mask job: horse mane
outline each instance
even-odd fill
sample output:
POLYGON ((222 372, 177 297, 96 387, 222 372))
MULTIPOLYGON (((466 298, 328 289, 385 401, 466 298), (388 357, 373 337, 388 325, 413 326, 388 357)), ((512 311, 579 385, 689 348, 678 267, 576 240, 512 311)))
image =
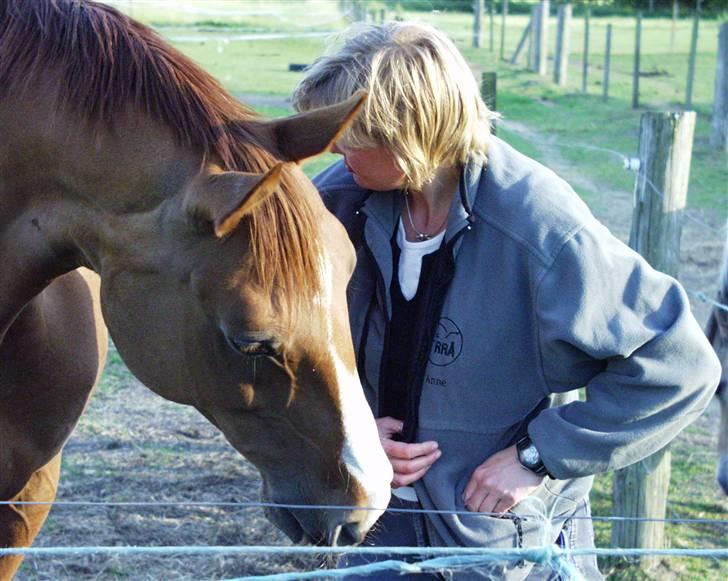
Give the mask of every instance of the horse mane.
MULTIPOLYGON (((114 119, 131 106, 169 128, 181 146, 201 148, 206 158, 217 158, 226 170, 265 172, 276 161, 259 144, 251 123, 259 116, 234 98, 210 75, 148 27, 133 20, 110 6, 87 0, 0 0, 0 98, 8 94, 23 95, 50 70, 56 71, 65 86, 58 92, 56 107, 73 112, 95 129, 113 126, 114 119)), ((290 195, 293 177, 285 172, 282 187, 249 217, 254 281, 273 296, 290 301, 294 296, 306 303, 320 290, 319 232, 313 209, 304 195, 290 195)))

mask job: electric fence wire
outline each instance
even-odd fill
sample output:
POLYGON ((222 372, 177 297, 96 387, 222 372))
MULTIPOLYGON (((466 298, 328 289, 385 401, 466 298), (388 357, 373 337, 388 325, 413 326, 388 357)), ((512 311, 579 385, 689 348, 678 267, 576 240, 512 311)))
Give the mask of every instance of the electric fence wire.
MULTIPOLYGON (((478 512, 459 510, 368 507, 340 505, 317 505, 278 503, 255 501, 91 501, 69 501, 58 500, 49 502, 27 501, 0 501, 0 505, 30 506, 39 505, 49 505, 55 507, 120 508, 124 507, 157 508, 176 508, 180 507, 197 508, 222 508, 249 509, 274 508, 292 510, 315 510, 328 511, 332 510, 351 511, 384 511, 396 513, 406 513, 448 515, 474 517, 509 518, 508 513, 478 512)), ((728 519, 686 518, 666 518, 611 516, 586 516, 548 517, 538 514, 517 515, 522 521, 532 520, 543 521, 546 517, 553 521, 564 520, 586 520, 606 522, 661 522, 669 524, 699 524, 728 526, 728 519)))

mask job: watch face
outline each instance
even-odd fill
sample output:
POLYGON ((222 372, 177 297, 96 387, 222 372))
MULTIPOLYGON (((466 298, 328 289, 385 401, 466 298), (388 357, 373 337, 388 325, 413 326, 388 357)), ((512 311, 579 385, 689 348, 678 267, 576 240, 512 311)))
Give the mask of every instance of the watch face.
POLYGON ((534 465, 538 464, 540 460, 540 456, 536 448, 533 444, 530 444, 521 451, 522 458, 524 462, 529 465, 534 465))

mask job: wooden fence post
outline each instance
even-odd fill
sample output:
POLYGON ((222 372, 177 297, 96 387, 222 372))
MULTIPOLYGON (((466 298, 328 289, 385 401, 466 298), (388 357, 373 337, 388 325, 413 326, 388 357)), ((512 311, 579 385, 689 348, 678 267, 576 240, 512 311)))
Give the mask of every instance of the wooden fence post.
POLYGON ((502 0, 501 17, 501 26, 500 49, 500 59, 504 61, 505 55, 505 50, 506 28, 506 23, 508 11, 508 0, 502 0))
POLYGON ((482 15, 483 11, 483 0, 473 0, 473 11, 474 15, 473 26, 473 33, 472 46, 475 48, 480 48, 481 44, 482 15))
POLYGON ((590 9, 587 9, 585 14, 584 33, 583 65, 582 68, 582 92, 587 93, 588 73, 589 44, 590 28, 590 9))
POLYGON ((720 27, 719 36, 713 112, 711 123, 710 145, 718 149, 728 151, 728 22, 724 22, 720 27))
MULTIPOLYGON (((492 112, 497 110, 497 72, 483 72, 481 75, 481 85, 480 87, 481 97, 487 106, 492 112)), ((492 123, 492 133, 496 135, 496 124, 494 120, 492 123)))
POLYGON ((639 86, 640 64, 641 36, 641 20, 642 14, 638 10, 636 18, 636 26, 635 49, 633 75, 633 85, 632 104, 632 108, 635 109, 639 107, 639 86))
POLYGON ((540 4, 534 4, 531 9, 530 32, 528 39, 529 43, 528 50, 528 68, 532 71, 537 72, 537 59, 536 52, 537 54, 538 37, 540 29, 539 19, 540 17, 540 4))
POLYGON ((554 65, 554 83, 561 86, 566 86, 568 73, 568 65, 570 50, 571 24, 572 8, 572 4, 564 4, 559 7, 558 12, 557 35, 555 60, 554 65))
POLYGON ((605 59, 604 64, 603 87, 603 99, 605 103, 608 99, 610 74, 611 52, 612 24, 608 24, 607 27, 606 36, 605 59))
POLYGON ((539 75, 543 76, 547 74, 548 40, 548 31, 550 4, 550 0, 541 0, 540 4, 539 23, 538 45, 537 50, 537 71, 539 75))
POLYGON ((671 25, 670 48, 670 52, 674 54, 675 48, 676 31, 677 25, 677 21, 679 14, 679 0, 673 0, 672 9, 672 21, 671 25))
MULTIPOLYGON (((655 268, 676 277, 678 273, 682 216, 686 201, 696 113, 690 111, 677 113, 655 112, 642 113, 640 130, 640 168, 635 184, 635 204, 629 245, 636 250, 655 268)), ((665 548, 664 522, 667 494, 669 485, 671 453, 668 446, 647 458, 613 474, 613 514, 619 517, 638 518, 633 520, 614 521, 612 527, 612 546, 623 548, 665 548)), ((650 555, 636 559, 639 568, 645 570, 659 562, 659 556, 650 555)))
POLYGON ((699 25, 701 6, 701 0, 696 0, 696 6, 693 23, 689 61, 687 82, 686 95, 686 108, 692 107, 692 95, 695 70, 695 63, 696 59, 699 25))

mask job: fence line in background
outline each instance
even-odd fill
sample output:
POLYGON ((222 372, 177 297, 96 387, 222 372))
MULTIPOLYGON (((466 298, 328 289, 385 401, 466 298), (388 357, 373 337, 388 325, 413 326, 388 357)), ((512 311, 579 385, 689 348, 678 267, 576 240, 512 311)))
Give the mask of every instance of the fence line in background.
POLYGON ((694 15, 691 40, 688 70, 685 105, 688 109, 692 107, 692 96, 695 68, 695 64, 697 53, 697 47, 699 26, 701 5, 701 0, 696 0, 696 7, 694 15))
POLYGON ((564 87, 567 83, 568 69, 571 44, 572 5, 568 3, 559 6, 558 11, 556 50, 554 61, 554 83, 564 87))
POLYGON ((606 41, 604 62, 603 83, 603 101, 607 103, 609 90, 611 59, 612 23, 607 25, 606 36, 606 41))
POLYGON ((639 107, 639 86, 641 39, 641 31, 642 13, 638 10, 636 18, 635 43, 635 48, 633 72, 632 108, 635 109, 639 107))
POLYGON ((724 22, 719 29, 719 36, 714 97, 713 114, 711 122, 710 140, 711 146, 728 153, 728 22, 724 22))
POLYGON ((476 48, 481 48, 482 28, 483 0, 473 0, 473 12, 474 14, 473 25, 472 47, 476 48))
POLYGON ((590 26, 590 20, 591 10, 587 8, 584 18, 584 38, 583 51, 582 74, 582 92, 587 94, 588 86, 588 72, 589 66, 588 62, 589 58, 590 26))
POLYGON ((508 11, 508 0, 502 0, 501 11, 501 27, 500 50, 500 59, 501 61, 505 60, 505 48, 506 30, 506 26, 508 11))

